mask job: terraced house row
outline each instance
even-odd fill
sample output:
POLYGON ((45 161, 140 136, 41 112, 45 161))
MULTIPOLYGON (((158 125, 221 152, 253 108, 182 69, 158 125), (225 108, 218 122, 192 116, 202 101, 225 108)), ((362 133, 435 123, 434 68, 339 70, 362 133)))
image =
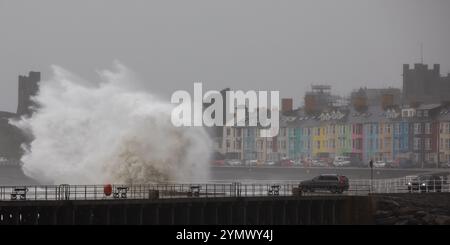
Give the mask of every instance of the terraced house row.
POLYGON ((450 162, 450 107, 442 104, 424 104, 413 106, 409 105, 395 106, 369 106, 363 109, 353 106, 345 106, 326 109, 318 113, 312 114, 308 113, 302 108, 291 111, 284 111, 280 117, 280 130, 278 136, 271 138, 264 138, 259 135, 260 127, 225 127, 218 150, 228 158, 244 160, 257 160, 262 163, 266 161, 276 161, 286 158, 298 161, 309 159, 332 159, 336 156, 348 156, 361 165, 366 164, 370 159, 397 162, 404 160, 407 164, 422 167, 436 167, 438 162, 443 163, 450 162))
POLYGON ((401 163, 405 166, 432 167, 450 163, 450 73, 445 76, 441 75, 439 63, 430 67, 422 62, 412 65, 403 64, 403 88, 360 89, 352 92, 349 98, 344 100, 331 94, 331 87, 326 85, 313 85, 311 91, 305 93, 303 107, 293 110, 293 99, 283 99, 280 118, 280 134, 273 138, 261 138, 257 127, 221 127, 216 137, 217 149, 224 157, 244 160, 275 161, 285 158, 300 161, 306 159, 332 159, 336 156, 347 156, 357 164, 367 165, 369 159, 401 163))

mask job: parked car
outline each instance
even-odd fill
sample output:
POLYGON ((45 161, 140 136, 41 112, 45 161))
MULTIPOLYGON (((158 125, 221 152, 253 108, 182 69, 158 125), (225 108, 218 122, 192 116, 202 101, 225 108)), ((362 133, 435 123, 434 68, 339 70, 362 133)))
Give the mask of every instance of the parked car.
POLYGON ((432 191, 441 192, 443 180, 438 176, 432 175, 422 175, 417 177, 413 178, 407 183, 409 192, 417 191, 426 192, 432 191))
POLYGON ((373 164, 373 167, 376 168, 385 168, 386 166, 386 162, 385 162, 381 160, 377 160, 379 161, 375 161, 373 164))
POLYGON ((258 164, 258 161, 256 160, 246 160, 245 163, 246 166, 254 166, 258 164))
POLYGON ((234 166, 238 166, 242 165, 242 161, 237 159, 229 159, 225 161, 227 165, 234 166))
POLYGON ((225 165, 225 160, 213 160, 212 159, 211 164, 217 166, 221 166, 225 165))
POLYGON ((351 162, 349 159, 349 157, 340 156, 336 156, 333 162, 333 165, 337 167, 341 167, 350 166, 351 162))
POLYGON ((319 190, 329 191, 333 193, 342 193, 349 189, 349 181, 347 177, 341 175, 333 174, 323 174, 318 176, 313 178, 313 179, 300 182, 299 187, 301 191, 309 192, 313 192, 319 190))
POLYGON ((400 166, 400 161, 398 160, 388 160, 386 163, 386 167, 391 168, 399 168, 400 166))
POLYGON ((402 168, 413 168, 417 167, 417 164, 412 161, 411 159, 402 158, 398 160, 399 162, 399 167, 402 168))
POLYGON ((286 158, 284 159, 280 159, 282 160, 278 161, 278 165, 283 166, 292 166, 294 165, 294 161, 290 159, 286 159, 286 158))
POLYGON ((311 165, 314 167, 327 167, 328 165, 328 163, 324 161, 318 160, 313 160, 311 165))
POLYGON ((272 161, 267 161, 263 164, 268 166, 272 166, 276 165, 276 162, 272 161))
POLYGON ((299 159, 295 160, 294 161, 294 165, 297 166, 302 166, 303 165, 303 161, 302 161, 299 159))

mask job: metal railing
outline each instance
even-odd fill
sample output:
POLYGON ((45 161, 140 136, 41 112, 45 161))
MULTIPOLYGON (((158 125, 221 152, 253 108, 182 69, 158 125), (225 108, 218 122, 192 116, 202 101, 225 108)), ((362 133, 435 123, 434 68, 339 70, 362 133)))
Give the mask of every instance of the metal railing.
MULTIPOLYGON (((262 184, 244 184, 237 182, 236 183, 206 184, 157 184, 135 185, 46 185, 22 186, 0 186, 0 201, 30 200, 43 201, 68 200, 112 200, 137 199, 191 198, 236 197, 288 196, 299 195, 298 188, 299 182, 295 182, 262 184)), ((423 186, 416 187, 408 184, 408 180, 404 178, 396 179, 379 179, 371 181, 370 179, 350 180, 349 189, 342 194, 337 194, 326 191, 302 192, 299 194, 308 196, 315 195, 367 195, 370 193, 396 193, 419 192, 450 192, 450 183, 445 180, 435 181, 423 186)))

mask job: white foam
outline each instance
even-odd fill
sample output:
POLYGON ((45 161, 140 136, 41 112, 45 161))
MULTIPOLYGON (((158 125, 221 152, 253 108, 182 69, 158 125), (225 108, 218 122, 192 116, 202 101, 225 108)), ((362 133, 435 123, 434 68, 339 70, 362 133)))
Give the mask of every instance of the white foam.
POLYGON ((30 117, 12 123, 25 131, 33 134, 34 139, 22 160, 25 174, 43 183, 94 184, 111 183, 150 183, 162 181, 197 181, 207 179, 209 174, 209 156, 211 143, 206 131, 198 127, 188 128, 184 127, 176 128, 171 124, 170 115, 173 106, 169 102, 165 102, 150 93, 139 90, 139 84, 129 69, 118 63, 113 71, 103 71, 99 73, 102 80, 96 83, 85 81, 58 66, 53 66, 54 75, 52 79, 40 83, 40 91, 34 99, 41 107, 30 117))

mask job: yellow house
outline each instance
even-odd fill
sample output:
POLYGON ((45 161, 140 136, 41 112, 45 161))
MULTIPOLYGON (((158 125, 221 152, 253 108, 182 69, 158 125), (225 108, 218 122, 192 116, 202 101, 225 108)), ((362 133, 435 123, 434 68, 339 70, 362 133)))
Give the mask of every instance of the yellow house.
POLYGON ((319 126, 313 127, 313 131, 312 142, 313 142, 312 149, 313 156, 317 157, 320 153, 328 153, 327 140, 327 136, 326 132, 327 128, 327 125, 321 125, 319 126))

